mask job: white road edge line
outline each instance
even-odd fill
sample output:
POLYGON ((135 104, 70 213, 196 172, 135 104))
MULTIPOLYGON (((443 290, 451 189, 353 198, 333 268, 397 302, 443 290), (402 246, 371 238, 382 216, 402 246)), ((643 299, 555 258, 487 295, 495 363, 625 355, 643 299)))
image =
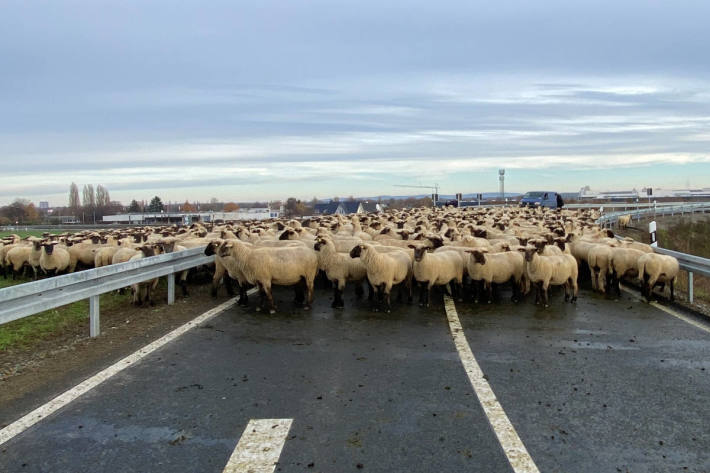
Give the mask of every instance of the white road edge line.
POLYGON ((251 419, 244 431, 236 447, 222 473, 270 473, 274 471, 294 419, 251 419))
POLYGON ((444 299, 446 313, 452 337, 460 358, 480 403, 498 439, 509 462, 515 473, 539 473, 538 469, 495 395, 476 360, 464 334, 453 299, 445 294, 444 299))
MULTIPOLYGON (((234 297, 206 312, 187 323, 181 326, 96 374, 70 389, 0 430, 0 446, 6 442, 99 385, 121 371, 133 365, 156 350, 179 337, 191 329, 207 321, 236 304, 238 297, 234 297)), ((257 289, 251 289, 247 294, 252 295, 257 289)))
MULTIPOLYGON (((655 308, 665 312, 670 315, 675 317, 704 331, 710 333, 710 325, 704 323, 700 321, 696 320, 670 308, 664 306, 656 302, 647 303, 655 308)), ((623 290, 633 296, 640 301, 644 301, 642 297, 636 292, 624 286, 621 286, 622 290, 623 290)))

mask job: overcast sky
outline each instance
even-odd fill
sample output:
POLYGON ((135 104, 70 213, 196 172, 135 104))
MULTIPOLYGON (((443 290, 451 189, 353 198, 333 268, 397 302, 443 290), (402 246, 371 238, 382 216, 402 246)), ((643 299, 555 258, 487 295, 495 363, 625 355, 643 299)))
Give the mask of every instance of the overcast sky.
POLYGON ((104 185, 115 199, 206 200, 212 197, 227 201, 414 193, 392 184, 441 184, 442 193, 496 191, 498 167, 506 168, 506 189, 576 191, 585 184, 601 191, 645 186, 710 187, 710 1, 420 1, 384 2, 380 0, 328 1, 49 1, 3 0, 0 4, 0 205, 19 196, 65 206, 70 183, 104 185))

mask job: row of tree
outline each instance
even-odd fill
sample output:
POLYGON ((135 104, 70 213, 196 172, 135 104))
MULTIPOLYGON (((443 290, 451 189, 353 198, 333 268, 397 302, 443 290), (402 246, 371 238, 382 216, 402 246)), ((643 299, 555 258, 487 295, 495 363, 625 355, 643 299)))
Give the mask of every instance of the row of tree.
POLYGON ((17 198, 10 204, 6 206, 0 207, 0 225, 21 224, 33 224, 41 222, 41 217, 38 210, 33 203, 26 199, 17 198))

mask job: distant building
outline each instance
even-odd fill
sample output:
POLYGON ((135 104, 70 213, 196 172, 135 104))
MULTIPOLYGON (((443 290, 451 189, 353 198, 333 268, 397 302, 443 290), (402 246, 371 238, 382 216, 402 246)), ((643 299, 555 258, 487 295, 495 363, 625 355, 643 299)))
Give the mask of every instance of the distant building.
POLYGON ((126 224, 181 224, 197 222, 208 222, 238 220, 261 220, 280 217, 282 211, 265 207, 263 208, 246 208, 233 212, 160 212, 136 213, 109 215, 103 217, 103 223, 126 224))
POLYGON ((314 206, 314 215, 343 215, 376 212, 381 212, 383 209, 380 203, 365 201, 346 201, 336 202, 332 201, 327 203, 319 203, 314 206))
POLYGON ((45 211, 49 209, 49 203, 46 201, 40 201, 39 204, 39 210, 41 210, 45 211))

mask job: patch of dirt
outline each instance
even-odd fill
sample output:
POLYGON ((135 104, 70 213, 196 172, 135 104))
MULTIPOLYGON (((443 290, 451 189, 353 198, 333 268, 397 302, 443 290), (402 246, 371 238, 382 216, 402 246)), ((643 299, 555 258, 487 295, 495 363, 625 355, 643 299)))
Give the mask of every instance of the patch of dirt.
POLYGON ((88 314, 84 323, 53 335, 30 348, 14 349, 0 352, 0 428, 6 425, 40 404, 49 400, 106 367, 228 299, 223 288, 217 298, 210 297, 210 284, 190 284, 188 297, 182 299, 180 289, 176 287, 176 300, 174 305, 168 306, 166 288, 159 288, 155 295, 156 306, 137 307, 130 304, 112 309, 101 310, 101 336, 90 339, 88 314))

